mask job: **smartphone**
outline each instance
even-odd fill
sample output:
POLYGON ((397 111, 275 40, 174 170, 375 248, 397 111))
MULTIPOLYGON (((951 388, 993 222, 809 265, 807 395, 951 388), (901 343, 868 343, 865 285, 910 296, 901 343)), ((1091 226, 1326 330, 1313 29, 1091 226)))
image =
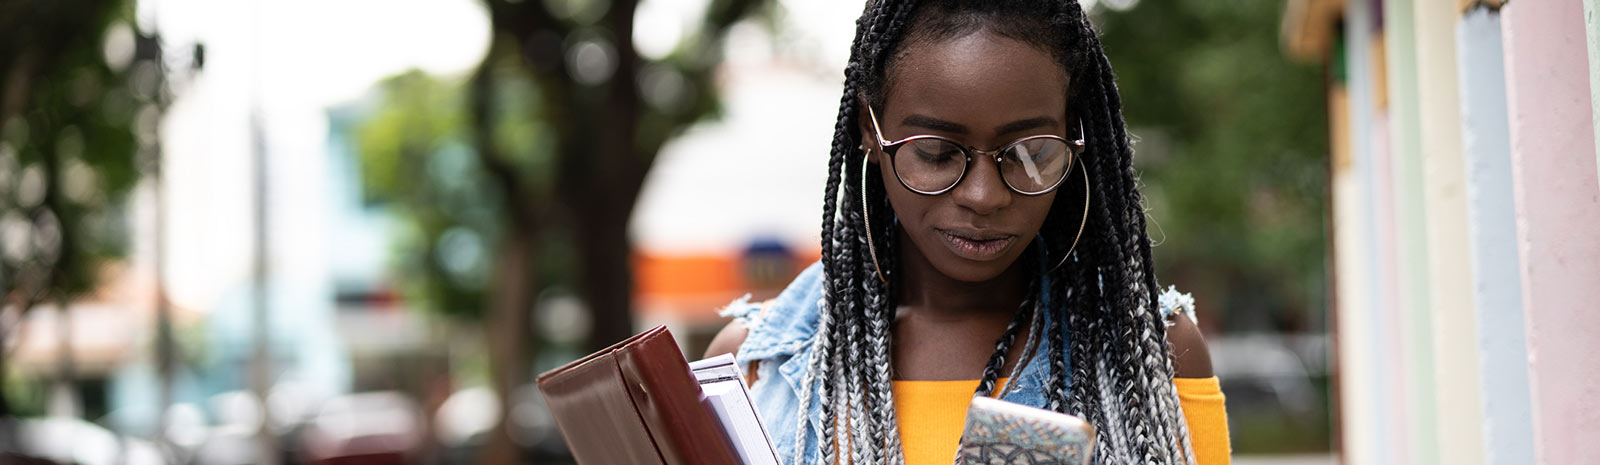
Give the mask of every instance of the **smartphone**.
POLYGON ((1097 432, 1088 422, 1079 417, 980 396, 974 398, 970 403, 955 465, 1023 464, 1046 465, 1085 465, 1090 464, 1097 432))

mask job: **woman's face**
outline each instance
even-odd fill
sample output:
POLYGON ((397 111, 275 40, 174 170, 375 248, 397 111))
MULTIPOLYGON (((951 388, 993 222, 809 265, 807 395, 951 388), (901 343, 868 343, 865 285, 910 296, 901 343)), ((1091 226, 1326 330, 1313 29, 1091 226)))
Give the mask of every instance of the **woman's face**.
MULTIPOLYGON (((982 31, 949 40, 910 44, 888 75, 887 103, 876 113, 885 139, 890 142, 921 134, 944 136, 981 150, 994 150, 1022 137, 1045 134, 1067 137, 1066 96, 1069 78, 1053 56, 1025 43, 982 31)), ((1006 187, 992 158, 976 155, 964 178, 952 190, 932 197, 907 190, 894 176, 888 157, 879 146, 863 110, 861 133, 872 153, 893 209, 912 245, 902 253, 922 255, 902 263, 912 267, 923 261, 950 278, 970 282, 988 281, 1008 269, 1025 251, 1045 221, 1056 192, 1035 196, 1020 195, 1006 187)))

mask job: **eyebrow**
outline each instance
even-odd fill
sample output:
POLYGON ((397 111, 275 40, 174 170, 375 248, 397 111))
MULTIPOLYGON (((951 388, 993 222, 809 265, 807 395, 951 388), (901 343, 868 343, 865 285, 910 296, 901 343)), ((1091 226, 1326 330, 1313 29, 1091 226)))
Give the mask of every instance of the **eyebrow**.
POLYGON ((902 121, 902 125, 920 127, 937 131, 961 134, 968 134, 969 130, 965 125, 924 115, 913 114, 908 116, 902 121))
POLYGON ((1002 134, 1008 134, 1033 129, 1059 126, 1058 120, 1045 116, 1015 121, 1001 126, 997 129, 997 133, 1002 134))
MULTIPOLYGON (((969 128, 961 124, 928 116, 914 114, 906 117, 901 124, 907 126, 919 127, 936 131, 960 134, 970 134, 969 128)), ((997 134, 1008 134, 1037 128, 1058 126, 1059 122, 1055 119, 1047 116, 1042 116, 1010 122, 998 127, 997 134)))

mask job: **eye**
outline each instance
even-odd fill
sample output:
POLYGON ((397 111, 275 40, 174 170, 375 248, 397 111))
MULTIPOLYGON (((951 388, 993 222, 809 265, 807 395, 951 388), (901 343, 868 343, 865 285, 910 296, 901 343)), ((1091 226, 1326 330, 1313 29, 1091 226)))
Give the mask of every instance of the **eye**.
POLYGON ((962 152, 957 148, 949 144, 929 141, 931 143, 925 143, 911 144, 912 151, 919 161, 930 164, 940 164, 947 163, 955 159, 962 157, 962 152))
POLYGON ((1026 144, 1019 144, 1002 153, 1002 157, 1008 160, 1015 161, 1022 161, 1026 159, 1030 161, 1037 156, 1026 144))
POLYGON ((1005 159, 1018 162, 1043 164, 1054 161, 1062 155, 1067 148, 1064 144, 1053 139, 1036 139, 1014 145, 1002 154, 1005 159))
POLYGON ((953 158, 953 154, 948 150, 933 152, 918 149, 915 152, 922 161, 933 163, 939 163, 946 162, 953 158))

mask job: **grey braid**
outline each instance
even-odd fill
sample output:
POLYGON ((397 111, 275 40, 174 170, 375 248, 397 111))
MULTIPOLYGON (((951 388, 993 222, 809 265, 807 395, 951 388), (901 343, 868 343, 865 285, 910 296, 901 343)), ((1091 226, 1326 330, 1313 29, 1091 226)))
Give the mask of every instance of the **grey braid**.
MULTIPOLYGON (((869 279, 865 286, 868 303, 867 322, 869 326, 870 356, 867 366, 873 370, 867 387, 873 405, 878 406, 872 417, 871 439, 874 444, 882 444, 884 463, 903 463, 900 439, 897 430, 890 429, 898 424, 892 393, 892 367, 889 350, 892 346, 892 325, 896 303, 887 283, 869 279)), ((881 233, 887 247, 891 250, 896 246, 897 236, 891 232, 894 226, 890 224, 874 234, 881 233)), ((894 258, 885 258, 883 266, 894 267, 894 258)))

